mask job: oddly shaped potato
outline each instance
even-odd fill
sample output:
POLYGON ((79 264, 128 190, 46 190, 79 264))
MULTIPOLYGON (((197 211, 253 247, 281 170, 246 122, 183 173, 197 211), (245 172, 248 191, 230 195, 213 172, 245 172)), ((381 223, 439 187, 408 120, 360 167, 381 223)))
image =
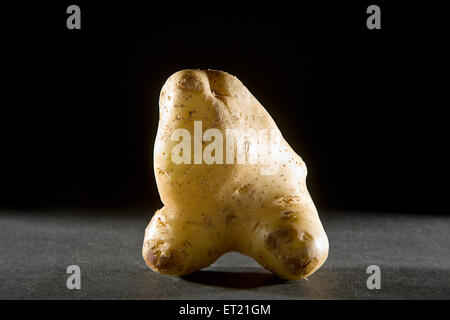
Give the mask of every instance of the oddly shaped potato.
MULTIPOLYGON (((183 70, 172 75, 163 86, 160 97, 160 120, 154 148, 154 167, 157 185, 164 207, 156 212, 146 230, 143 248, 143 256, 148 266, 156 272, 172 275, 188 274, 208 266, 226 252, 236 251, 253 258, 270 271, 286 279, 305 278, 317 270, 326 260, 328 253, 328 240, 305 184, 307 170, 305 164, 283 138, 275 151, 281 161, 274 174, 261 174, 262 164, 238 163, 238 152, 231 156, 232 163, 225 162, 225 155, 215 154, 217 163, 209 164, 199 160, 210 141, 195 131, 200 121, 203 132, 214 127, 225 135, 227 129, 275 130, 279 133, 277 126, 264 108, 237 78, 225 72, 217 71, 183 70), (174 134, 184 129, 190 135, 189 139, 182 135, 184 141, 193 151, 189 155, 187 149, 181 151, 185 162, 174 161, 180 154, 180 134, 174 134), (200 138, 200 145, 193 140, 200 138), (224 161, 220 165, 220 155, 224 161)), ((214 142, 221 143, 220 138, 214 135, 214 142)), ((244 145, 248 156, 247 139, 244 145)), ((258 142, 256 150, 262 146, 258 142)))

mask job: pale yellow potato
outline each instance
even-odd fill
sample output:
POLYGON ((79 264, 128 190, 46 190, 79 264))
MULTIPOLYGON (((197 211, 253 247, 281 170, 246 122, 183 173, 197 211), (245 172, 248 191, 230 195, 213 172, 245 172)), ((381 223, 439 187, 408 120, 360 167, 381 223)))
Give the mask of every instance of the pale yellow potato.
MULTIPOLYGON (((175 129, 187 129, 194 138, 194 121, 202 121, 203 132, 210 128, 218 128, 225 135, 226 129, 278 129, 274 121, 265 109, 236 77, 221 71, 182 70, 172 75, 165 83, 160 93, 160 120, 154 148, 154 169, 157 185, 164 207, 156 212, 146 229, 143 247, 143 257, 150 268, 159 273, 174 275, 188 274, 208 266, 226 252, 236 251, 253 258, 270 271, 286 279, 298 279, 307 277, 317 270, 326 260, 329 246, 327 237, 306 186, 307 169, 302 159, 295 153, 283 138, 278 152, 283 162, 274 175, 262 175, 259 164, 175 164, 171 159, 172 148, 180 142, 170 140, 175 129)), ((203 142, 204 149, 210 142, 203 142)))

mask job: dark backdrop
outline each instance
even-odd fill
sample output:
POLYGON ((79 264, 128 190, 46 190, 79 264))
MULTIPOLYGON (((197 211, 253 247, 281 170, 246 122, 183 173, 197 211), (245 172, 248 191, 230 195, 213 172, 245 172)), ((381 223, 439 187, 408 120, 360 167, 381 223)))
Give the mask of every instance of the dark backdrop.
POLYGON ((409 2, 393 4, 375 1, 382 9, 382 30, 366 29, 366 7, 373 2, 303 4, 294 6, 288 2, 264 3, 226 2, 173 2, 140 4, 78 1, 60 2, 9 5, 3 9, 4 76, 7 81, 2 105, 1 186, 1 206, 10 208, 33 207, 112 207, 133 206, 156 207, 160 205, 152 169, 152 149, 157 126, 159 91, 167 77, 177 70, 191 68, 224 70, 237 76, 267 109, 277 123, 288 143, 303 157, 309 168, 308 186, 318 208, 398 212, 447 212, 447 186, 446 181, 447 118, 443 112, 448 105, 443 96, 446 75, 441 61, 445 39, 439 30, 438 7, 417 6, 409 2), (66 7, 77 3, 81 8, 82 30, 66 29, 66 7))

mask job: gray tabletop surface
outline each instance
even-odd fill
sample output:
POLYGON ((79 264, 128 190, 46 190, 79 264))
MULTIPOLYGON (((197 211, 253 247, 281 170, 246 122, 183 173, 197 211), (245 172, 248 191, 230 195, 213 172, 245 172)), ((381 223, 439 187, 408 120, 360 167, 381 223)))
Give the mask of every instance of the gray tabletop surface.
POLYGON ((33 212, 0 210, 0 299, 342 299, 450 299, 450 216, 425 214, 400 214, 352 212, 321 212, 321 218, 330 240, 330 253, 325 265, 307 280, 293 281, 284 281, 266 271, 251 259, 236 253, 226 254, 209 267, 190 276, 176 277, 159 275, 147 268, 141 256, 141 249, 145 228, 152 213, 134 210, 60 210, 33 212), (66 285, 68 265, 79 265, 81 272, 81 290, 69 290, 66 285), (368 290, 366 282, 369 275, 366 268, 371 265, 379 265, 381 273, 381 289, 368 290))

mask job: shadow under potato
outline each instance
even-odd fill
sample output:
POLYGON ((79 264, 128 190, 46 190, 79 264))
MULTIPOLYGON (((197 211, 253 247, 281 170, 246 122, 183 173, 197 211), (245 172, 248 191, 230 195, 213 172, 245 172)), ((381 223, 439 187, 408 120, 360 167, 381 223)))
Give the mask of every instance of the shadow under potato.
POLYGON ((270 286, 289 282, 269 273, 247 272, 235 272, 213 271, 199 271, 188 275, 182 276, 180 277, 187 281, 213 286, 240 289, 247 289, 270 286))

